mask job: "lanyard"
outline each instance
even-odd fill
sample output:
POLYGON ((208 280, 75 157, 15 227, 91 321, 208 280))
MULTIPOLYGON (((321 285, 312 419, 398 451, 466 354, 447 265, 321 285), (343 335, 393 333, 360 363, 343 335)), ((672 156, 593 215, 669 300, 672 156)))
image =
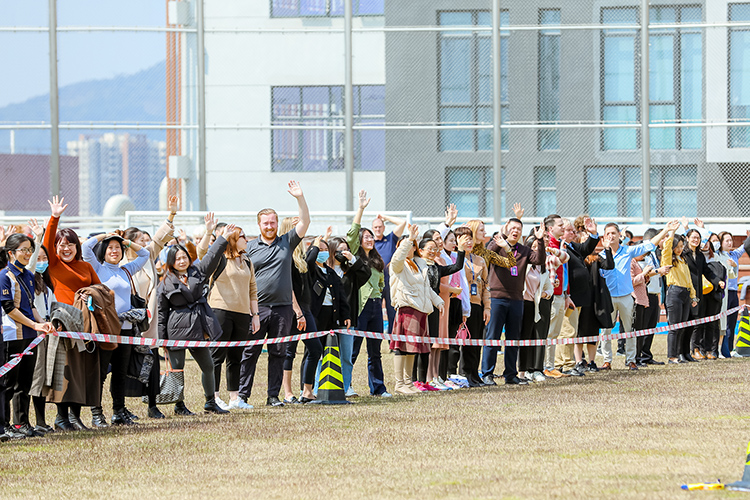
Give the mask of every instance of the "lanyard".
POLYGON ((473 267, 473 259, 472 254, 469 254, 469 261, 470 263, 469 268, 471 272, 472 278, 472 283, 476 282, 475 281, 475 275, 473 267))
POLYGON ((50 311, 49 307, 48 298, 49 290, 48 290, 45 285, 45 290, 43 295, 45 304, 45 318, 48 322, 50 318, 50 311))

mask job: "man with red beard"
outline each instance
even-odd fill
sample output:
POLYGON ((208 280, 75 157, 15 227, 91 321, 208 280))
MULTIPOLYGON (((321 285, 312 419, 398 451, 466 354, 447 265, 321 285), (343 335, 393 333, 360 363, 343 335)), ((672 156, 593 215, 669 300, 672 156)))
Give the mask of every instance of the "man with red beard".
MULTIPOLYGON (((284 337, 290 334, 295 317, 292 305, 292 258, 295 248, 299 245, 306 233, 310 223, 309 211, 302 189, 296 181, 289 181, 288 192, 297 199, 299 210, 299 221, 293 229, 284 235, 278 236, 278 216, 274 209, 266 208, 257 213, 257 219, 260 230, 260 236, 247 244, 246 255, 253 263, 257 283, 260 325, 258 332, 250 336, 251 340, 284 337)), ((282 382, 286 344, 267 344, 268 358, 268 381, 267 406, 284 406, 278 397, 282 382)), ((262 350, 262 345, 244 348, 240 371, 240 396, 244 401, 251 394, 257 362, 262 350)))

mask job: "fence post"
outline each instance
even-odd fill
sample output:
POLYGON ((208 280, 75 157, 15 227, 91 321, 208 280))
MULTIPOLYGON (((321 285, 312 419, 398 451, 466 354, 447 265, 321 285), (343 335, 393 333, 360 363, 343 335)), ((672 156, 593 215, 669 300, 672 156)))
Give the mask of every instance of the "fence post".
POLYGON ((643 224, 646 225, 650 223, 650 207, 651 203, 650 190, 650 145, 649 124, 650 122, 649 93, 649 28, 648 28, 650 16, 648 0, 641 0, 641 55, 640 59, 641 79, 640 85, 641 89, 640 116, 641 114, 641 140, 642 162, 642 214, 643 224))
POLYGON ((344 98, 344 123, 345 127, 344 136, 344 156, 346 211, 354 211, 353 197, 354 195, 353 176, 354 169, 353 134, 353 110, 354 106, 353 99, 352 70, 352 4, 351 0, 344 0, 344 15, 345 75, 344 98))
POLYGON ((49 0, 48 4, 49 16, 49 61, 50 83, 50 99, 51 147, 49 165, 50 189, 50 196, 60 196, 60 168, 59 145, 59 110, 58 97, 57 32, 56 0, 49 0))
POLYGON ((500 0, 492 0, 492 49, 493 59, 492 63, 493 73, 493 160, 493 215, 494 223, 499 224, 503 215, 502 211, 501 194, 502 180, 501 157, 501 68, 500 60, 501 54, 500 19, 500 0))
POLYGON ((206 186, 206 119, 205 96, 205 53, 204 30, 204 4, 203 0, 197 0, 197 56, 198 112, 198 166, 199 184, 198 188, 199 192, 199 206, 201 211, 207 211, 206 195, 207 197, 206 186))

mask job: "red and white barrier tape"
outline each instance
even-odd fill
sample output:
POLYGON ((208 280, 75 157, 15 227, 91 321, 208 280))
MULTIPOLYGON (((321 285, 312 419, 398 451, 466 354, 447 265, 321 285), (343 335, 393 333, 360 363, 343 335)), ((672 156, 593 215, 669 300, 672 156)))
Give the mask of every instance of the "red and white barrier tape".
MULTIPOLYGON (((55 332, 51 335, 78 340, 146 346, 151 348, 162 347, 182 348, 217 347, 234 348, 283 343, 322 337, 334 333, 338 333, 374 339, 398 341, 413 343, 438 343, 442 345, 458 345, 500 347, 525 347, 574 344, 639 337, 711 322, 749 307, 742 305, 712 316, 661 327, 635 331, 584 337, 525 340, 465 339, 426 337, 341 329, 326 331, 311 332, 283 337, 242 341, 195 341, 167 340, 136 337, 127 337, 104 334, 94 334, 82 332, 55 332)), ((26 349, 0 368, 0 376, 4 375, 19 363, 22 356, 27 355, 43 340, 44 335, 39 335, 26 349)))

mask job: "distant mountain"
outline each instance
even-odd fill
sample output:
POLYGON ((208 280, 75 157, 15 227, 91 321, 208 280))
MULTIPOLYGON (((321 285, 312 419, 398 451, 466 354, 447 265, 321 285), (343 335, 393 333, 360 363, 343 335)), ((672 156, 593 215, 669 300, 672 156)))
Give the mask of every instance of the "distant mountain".
MULTIPOLYGON (((110 79, 84 81, 59 88, 59 104, 60 120, 64 122, 128 122, 163 123, 166 119, 165 61, 134 74, 118 76, 110 79)), ((48 121, 50 113, 48 94, 0 108, 0 122, 11 122, 48 121)), ((17 130, 15 134, 16 153, 49 153, 50 145, 50 136, 48 131, 29 130, 17 130)), ((65 151, 67 141, 76 139, 81 133, 98 134, 108 132, 104 130, 60 130, 60 150, 65 151)), ((0 153, 10 151, 10 131, 0 129, 0 153)), ((154 140, 165 140, 165 133, 161 131, 133 131, 132 133, 144 134, 154 140)))

